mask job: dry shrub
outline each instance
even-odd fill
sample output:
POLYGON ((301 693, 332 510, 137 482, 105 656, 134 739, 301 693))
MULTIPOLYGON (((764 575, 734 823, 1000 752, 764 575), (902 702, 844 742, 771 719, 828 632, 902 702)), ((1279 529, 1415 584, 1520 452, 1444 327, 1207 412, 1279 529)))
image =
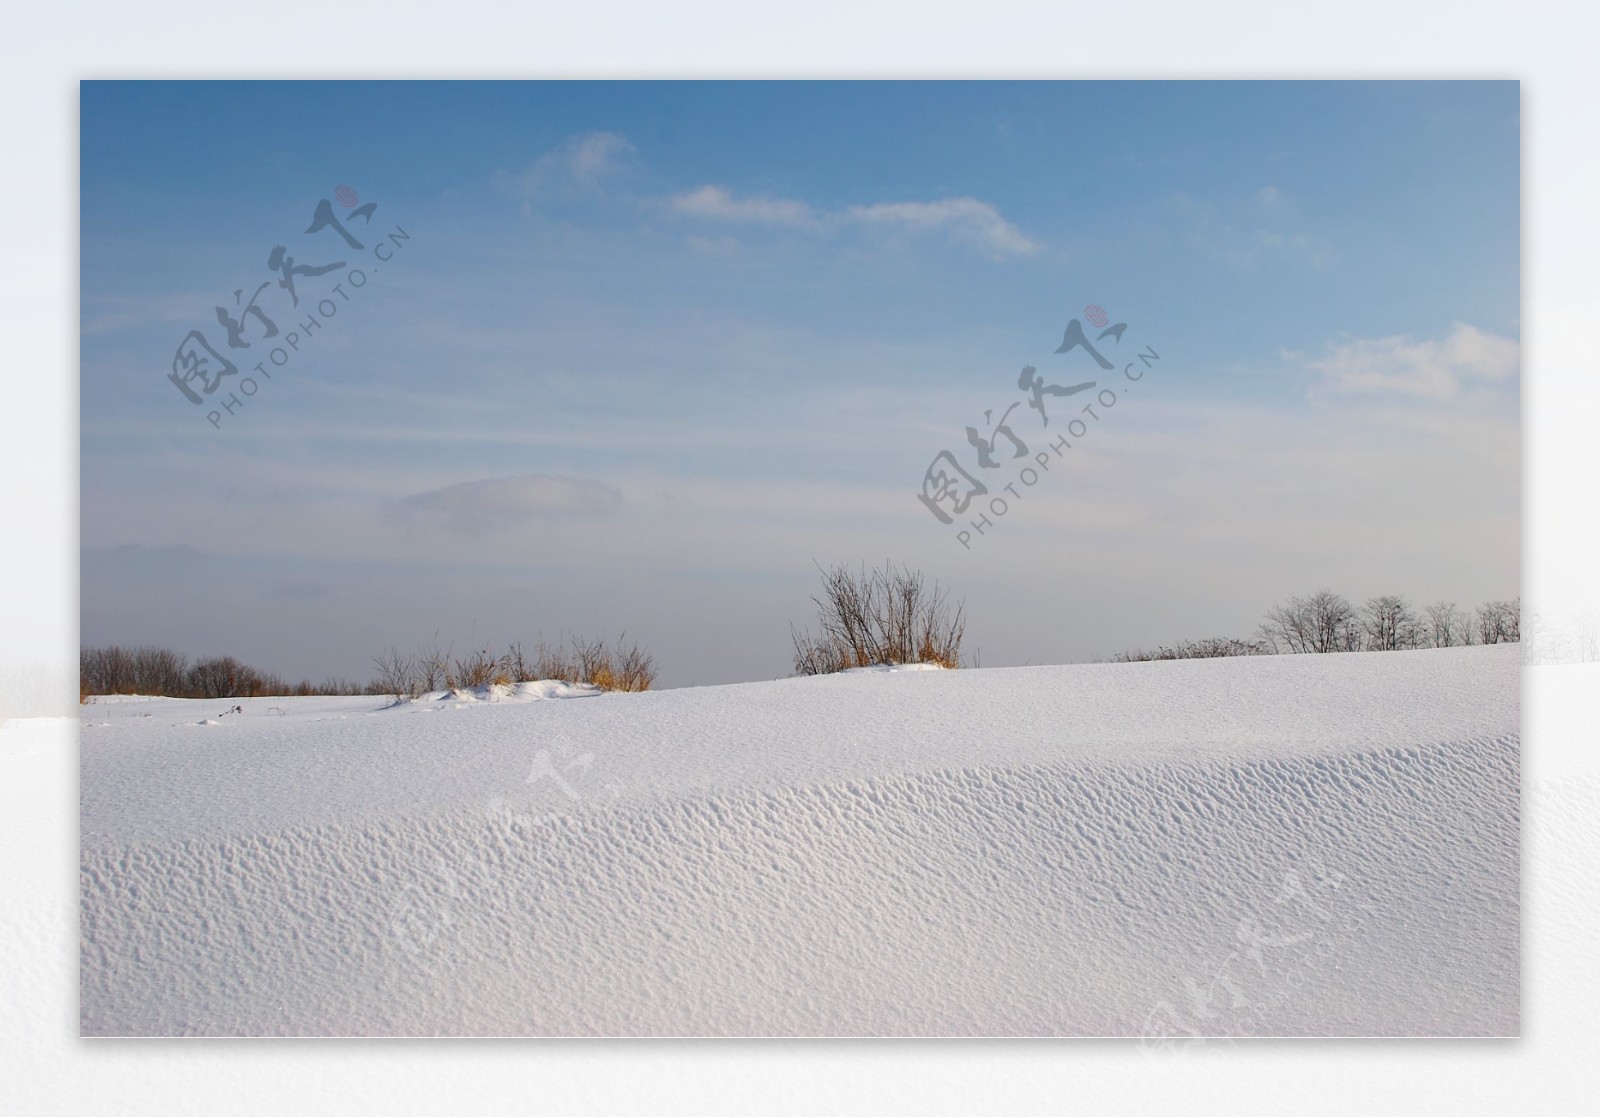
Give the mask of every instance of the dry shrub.
POLYGON ((1123 663, 1170 660, 1215 658, 1269 654, 1268 646, 1263 642, 1221 637, 1179 642, 1171 646, 1162 645, 1154 651, 1141 649, 1119 653, 1112 657, 1112 662, 1123 663))
POLYGON ((450 651, 439 649, 436 632, 434 640, 417 658, 419 683, 425 693, 440 690, 447 686, 447 681, 450 674, 450 651))
POLYGON ((657 674, 654 658, 634 644, 626 645, 624 632, 614 648, 603 640, 590 640, 572 637, 573 650, 569 657, 565 650, 565 642, 554 651, 551 657, 553 665, 563 670, 561 674, 545 676, 573 683, 587 683, 608 691, 640 692, 648 690, 657 674))
POLYGON ((417 698, 425 692, 421 680, 420 667, 417 658, 400 653, 397 649, 392 648, 383 656, 373 658, 378 673, 373 685, 377 692, 391 696, 397 703, 417 698))
POLYGON ((447 668, 446 683, 449 689, 485 687, 505 675, 502 658, 494 655, 487 648, 455 661, 447 668))
POLYGON ((888 564, 881 569, 853 571, 843 564, 823 572, 823 593, 811 599, 818 609, 818 633, 791 631, 796 674, 813 675, 884 664, 935 663, 951 669, 961 667, 961 645, 965 630, 964 606, 949 604, 947 592, 935 584, 930 590, 921 572, 888 564))
POLYGON ((654 658, 634 644, 626 644, 624 633, 614 647, 604 640, 564 637, 553 645, 541 640, 531 651, 521 642, 514 643, 503 653, 497 655, 489 648, 466 657, 454 659, 434 645, 417 656, 407 656, 392 649, 385 656, 373 658, 378 674, 369 692, 390 695, 397 701, 413 699, 442 687, 453 689, 495 685, 508 686, 523 681, 555 680, 576 684, 590 684, 608 691, 645 691, 651 687, 657 671, 654 658))

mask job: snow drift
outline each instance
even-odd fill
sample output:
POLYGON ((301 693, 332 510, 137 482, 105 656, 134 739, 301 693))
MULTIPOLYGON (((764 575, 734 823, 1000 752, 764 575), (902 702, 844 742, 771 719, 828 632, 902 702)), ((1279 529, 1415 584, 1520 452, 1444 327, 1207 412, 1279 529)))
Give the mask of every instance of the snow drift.
POLYGON ((1518 1028, 1518 647, 961 671, 880 672, 639 694, 605 694, 549 683, 385 706, 382 699, 101 700, 83 708, 81 744, 81 1030, 87 1035, 1062 1035, 1514 1035, 1518 1028))

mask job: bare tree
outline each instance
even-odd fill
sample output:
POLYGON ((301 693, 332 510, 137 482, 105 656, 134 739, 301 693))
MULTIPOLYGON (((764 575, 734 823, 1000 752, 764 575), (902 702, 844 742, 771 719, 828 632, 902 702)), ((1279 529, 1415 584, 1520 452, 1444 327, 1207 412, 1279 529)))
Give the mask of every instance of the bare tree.
POLYGON ((249 697, 261 694, 266 690, 265 681, 259 673, 231 656, 225 656, 198 660, 189 671, 189 688, 199 698, 249 697))
POLYGON ((80 649, 80 691, 85 694, 135 694, 182 696, 187 693, 186 657, 170 649, 152 646, 129 648, 114 645, 98 648, 80 649))
POLYGON ((1575 655, 1580 662, 1592 662, 1600 659, 1600 615, 1593 612, 1586 612, 1578 617, 1572 624, 1575 641, 1575 655))
POLYGON ((1360 628, 1367 649, 1373 651, 1391 651, 1416 647, 1418 638, 1418 621, 1405 599, 1396 595, 1384 595, 1368 599, 1360 612, 1360 628))
POLYGON ((1293 597, 1287 604, 1279 604, 1272 607, 1258 627, 1257 634, 1260 640, 1275 653, 1303 653, 1309 651, 1308 628, 1300 600, 1293 597))
POLYGON ((1435 647, 1451 647, 1466 643, 1469 638, 1469 625, 1467 619, 1454 602, 1441 600, 1427 607, 1423 624, 1423 643, 1435 647))
POLYGON ((1487 645, 1498 643, 1499 627, 1497 623, 1497 612, 1492 603, 1485 603, 1476 608, 1476 630, 1480 643, 1487 645))
POLYGON ((1520 597, 1511 601, 1490 601, 1479 606, 1476 611, 1476 632, 1480 643, 1485 645, 1520 641, 1520 597))
POLYGON ((1530 664, 1570 662, 1569 657, 1573 647, 1568 635, 1576 636, 1575 629, 1570 635, 1567 627, 1559 627, 1551 623, 1536 608, 1521 619, 1523 654, 1524 662, 1530 664))
POLYGON ((1294 597, 1286 604, 1272 606, 1258 630, 1258 636, 1274 652, 1305 653, 1326 653, 1357 650, 1360 646, 1361 632, 1356 609, 1346 598, 1325 588, 1306 598, 1294 597))

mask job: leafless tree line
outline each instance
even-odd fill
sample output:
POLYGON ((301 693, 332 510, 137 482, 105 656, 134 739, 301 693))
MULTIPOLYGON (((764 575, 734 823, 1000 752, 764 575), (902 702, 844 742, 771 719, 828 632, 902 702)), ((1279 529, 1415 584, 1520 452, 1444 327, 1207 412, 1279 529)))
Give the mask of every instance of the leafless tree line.
POLYGON ((1557 620, 1534 610, 1526 620, 1523 641, 1525 648, 1525 662, 1532 664, 1586 663, 1600 661, 1600 613, 1590 611, 1557 620))
POLYGON ((545 679, 590 683, 607 690, 648 691, 657 671, 654 658, 634 644, 624 644, 625 636, 614 645, 602 640, 564 639, 552 646, 541 641, 530 653, 520 641, 501 654, 484 648, 460 657, 434 643, 418 655, 393 650, 373 660, 378 674, 366 684, 335 677, 316 684, 306 679, 294 685, 274 673, 262 672, 230 656, 203 658, 190 663, 182 653, 156 646, 83 648, 80 652, 79 701, 92 695, 137 694, 187 698, 336 695, 385 695, 410 699, 436 691, 545 679))
POLYGON ((1417 611, 1403 595, 1383 595, 1370 598, 1358 607, 1342 595, 1326 589, 1305 597, 1295 597, 1269 610, 1256 635, 1272 652, 1319 653, 1346 651, 1388 651, 1480 644, 1514 643, 1520 640, 1521 599, 1485 602, 1469 613, 1450 601, 1437 601, 1417 611))
POLYGON ((12 718, 58 717, 71 716, 73 707, 70 674, 54 664, 34 664, 30 665, 0 665, 0 723, 12 718))
POLYGON ((1339 593, 1324 589, 1307 596, 1297 596, 1270 608, 1252 640, 1216 638, 1117 654, 1112 660, 1120 662, 1268 654, 1302 654, 1359 651, 1388 651, 1518 642, 1521 638, 1521 597, 1506 601, 1489 601, 1470 612, 1449 601, 1438 601, 1418 610, 1400 595, 1373 596, 1358 606, 1339 593))
POLYGON ((204 698, 312 695, 344 695, 374 693, 369 686, 334 677, 314 684, 308 679, 294 684, 273 673, 262 672, 230 656, 202 658, 190 664, 185 655, 167 648, 148 646, 130 648, 114 645, 80 650, 80 699, 89 695, 110 694, 139 694, 191 698, 204 698))
POLYGON ((1270 650, 1264 642, 1219 637, 1188 641, 1182 641, 1170 646, 1164 645, 1152 650, 1141 649, 1120 653, 1112 657, 1112 662, 1133 662, 1167 660, 1210 658, 1268 654, 1270 650))

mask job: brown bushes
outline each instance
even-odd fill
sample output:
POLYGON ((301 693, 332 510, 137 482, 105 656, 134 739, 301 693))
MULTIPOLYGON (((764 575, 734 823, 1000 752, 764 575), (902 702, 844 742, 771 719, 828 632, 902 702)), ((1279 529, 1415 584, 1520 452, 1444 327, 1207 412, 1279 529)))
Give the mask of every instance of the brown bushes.
POLYGON ((377 675, 368 684, 335 677, 315 685, 308 679, 292 685, 278 675, 259 671, 231 656, 202 658, 190 665, 183 654, 157 647, 125 648, 118 645, 80 650, 79 700, 102 694, 142 694, 184 698, 385 694, 398 699, 412 699, 431 692, 546 679, 592 684, 606 691, 648 691, 658 673, 654 657, 625 640, 625 634, 614 645, 604 640, 565 639, 552 646, 541 641, 530 655, 519 641, 498 655, 488 647, 457 658, 434 642, 417 655, 393 650, 373 659, 377 675))
POLYGON ((961 667, 961 644, 966 627, 962 604, 949 605, 947 593, 936 584, 928 589, 922 573, 890 564, 881 569, 853 571, 843 564, 823 572, 823 593, 811 599, 818 609, 818 633, 791 631, 794 649, 794 667, 797 674, 812 675, 883 664, 937 663, 949 668, 961 667))
POLYGON ((641 692, 649 689, 657 673, 654 657, 633 644, 624 644, 625 633, 613 647, 604 640, 565 638, 553 645, 540 641, 531 652, 520 642, 513 643, 505 652, 497 654, 487 648, 456 659, 435 645, 412 657, 392 649, 386 655, 374 658, 377 675, 375 691, 400 699, 412 699, 433 691, 542 680, 556 680, 574 684, 590 684, 606 691, 641 692))

